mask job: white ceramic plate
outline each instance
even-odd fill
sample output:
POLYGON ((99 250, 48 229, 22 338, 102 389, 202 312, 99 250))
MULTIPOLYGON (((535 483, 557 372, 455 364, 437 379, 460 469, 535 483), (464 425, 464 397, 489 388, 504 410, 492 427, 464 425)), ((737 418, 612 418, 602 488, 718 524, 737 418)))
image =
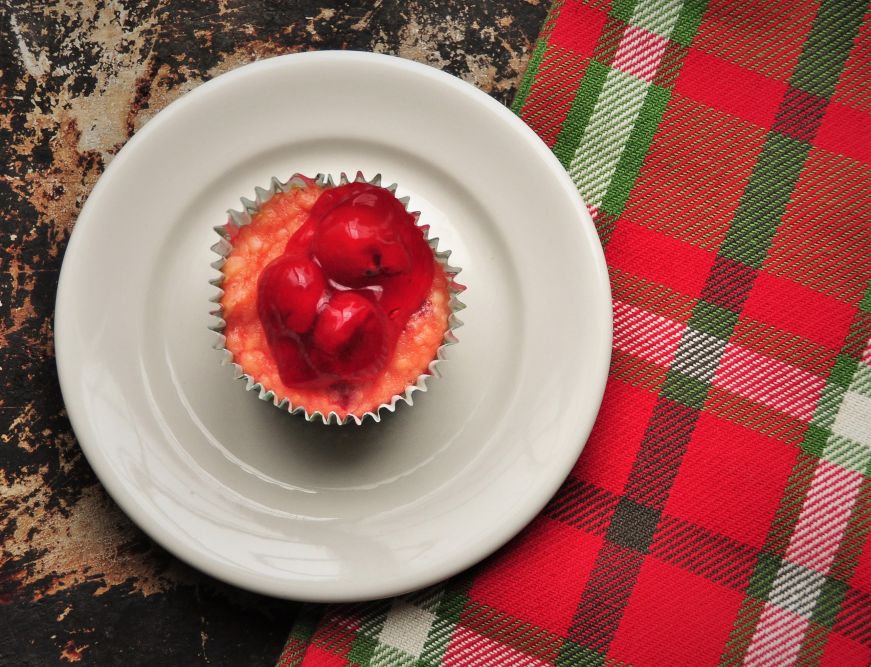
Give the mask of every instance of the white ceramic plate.
POLYGON ((611 303, 603 255, 591 221, 570 180, 554 156, 524 123, 481 91, 435 69, 392 57, 350 52, 323 52, 286 56, 258 62, 212 80, 167 107, 134 136, 111 163, 82 210, 65 256, 57 299, 56 341, 59 376, 70 419, 88 460, 114 499, 148 534, 180 558, 222 580, 265 594, 312 601, 358 600, 398 594, 439 581, 479 561, 510 539, 539 512, 570 471, 592 426, 604 388, 611 344, 611 303), (396 182, 463 270, 464 327, 428 391, 378 424, 340 427, 309 424, 256 399, 220 360, 209 327, 212 227, 225 221, 225 211, 274 176, 360 170, 396 182))

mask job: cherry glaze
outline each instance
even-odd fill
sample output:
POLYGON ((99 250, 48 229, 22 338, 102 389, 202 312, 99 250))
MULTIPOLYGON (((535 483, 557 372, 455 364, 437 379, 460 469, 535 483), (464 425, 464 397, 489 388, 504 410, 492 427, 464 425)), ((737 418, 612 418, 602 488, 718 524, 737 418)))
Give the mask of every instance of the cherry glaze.
POLYGON ((299 387, 321 387, 362 382, 376 378, 385 367, 410 316, 420 308, 433 285, 434 257, 415 218, 389 190, 366 183, 354 183, 327 189, 319 196, 306 221, 288 241, 284 252, 263 270, 257 282, 258 313, 283 384, 299 387))

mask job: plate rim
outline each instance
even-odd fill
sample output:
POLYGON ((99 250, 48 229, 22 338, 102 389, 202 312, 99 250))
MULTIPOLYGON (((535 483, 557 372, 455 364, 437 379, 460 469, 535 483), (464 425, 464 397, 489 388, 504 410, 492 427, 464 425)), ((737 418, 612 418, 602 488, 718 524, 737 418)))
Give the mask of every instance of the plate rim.
POLYGON ((507 107, 473 85, 434 67, 396 56, 360 51, 332 51, 327 50, 287 54, 255 61, 217 76, 185 93, 162 109, 129 138, 101 174, 77 217, 64 252, 55 301, 54 340, 57 373, 65 407, 72 388, 73 361, 67 360, 65 331, 68 325, 69 293, 73 293, 67 256, 76 253, 87 228, 97 223, 88 221, 98 217, 92 214, 114 174, 156 129, 172 120, 173 115, 216 86, 232 85, 234 81, 268 68, 309 61, 311 66, 338 61, 370 62, 406 70, 452 87, 459 93, 486 107, 510 125, 518 140, 523 139, 538 153, 574 204, 585 243, 589 245, 603 308, 608 312, 601 322, 602 349, 591 355, 594 364, 586 380, 593 388, 589 416, 576 438, 572 457, 540 487, 539 493, 518 513, 500 522, 501 526, 489 539, 467 544, 451 562, 431 569, 436 573, 404 586, 373 593, 373 587, 346 594, 325 591, 314 595, 294 593, 294 579, 277 580, 269 575, 256 576, 240 569, 228 569, 208 556, 208 550, 198 549, 164 531, 161 523, 139 509, 138 494, 129 491, 101 453, 100 439, 85 426, 85 416, 67 408, 69 420, 82 452, 104 489, 130 519, 153 540, 179 559, 203 573, 244 589, 273 597, 312 602, 350 602, 383 598, 405 593, 441 582, 476 564, 502 547, 522 531, 542 510, 564 482, 585 446, 599 411, 607 380, 613 341, 613 306, 608 272, 603 249, 590 214, 570 177, 554 154, 525 122, 507 107))

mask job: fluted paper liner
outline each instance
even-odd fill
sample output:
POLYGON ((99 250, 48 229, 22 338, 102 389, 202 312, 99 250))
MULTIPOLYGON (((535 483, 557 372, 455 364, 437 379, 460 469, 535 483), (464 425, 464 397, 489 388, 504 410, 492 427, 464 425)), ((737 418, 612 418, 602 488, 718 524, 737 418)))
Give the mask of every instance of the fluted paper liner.
MULTIPOLYGON (((441 376, 439 366, 444 359, 446 348, 458 342, 454 331, 463 324, 455 315, 466 306, 457 297, 466 288, 456 282, 455 277, 462 270, 447 263, 452 251, 438 251, 438 238, 430 238, 428 225, 419 225, 436 259, 443 267, 448 279, 450 315, 442 343, 437 350, 435 358, 428 364, 427 370, 419 375, 415 383, 408 386, 402 393, 394 395, 389 402, 383 403, 361 415, 348 414, 343 420, 335 411, 325 415, 319 411, 309 412, 305 406, 292 404, 288 398, 279 396, 243 370, 239 364, 234 362, 232 352, 226 348, 225 325, 221 300, 223 293, 221 287, 224 277, 222 269, 232 249, 228 227, 239 228, 250 223, 262 205, 278 192, 287 192, 295 188, 307 187, 304 177, 297 172, 286 183, 273 176, 268 189, 255 187, 255 200, 241 197, 242 211, 228 210, 228 222, 213 229, 222 237, 211 249, 220 257, 210 265, 222 274, 209 282, 217 289, 217 294, 209 300, 218 306, 210 312, 215 322, 210 328, 219 336, 213 347, 222 353, 222 365, 232 364, 235 371, 235 378, 245 380, 247 391, 256 391, 259 398, 293 414, 301 414, 308 421, 339 425, 351 423, 361 425, 367 418, 380 423, 383 413, 394 412, 401 401, 413 406, 413 394, 418 391, 427 392, 427 379, 441 376)), ((314 181, 322 188, 335 187, 331 175, 318 174, 314 181)), ((354 182, 366 182, 381 187, 381 174, 376 175, 371 181, 367 181, 361 172, 357 172, 354 182)), ((344 171, 340 176, 340 186, 350 182, 344 171)), ((409 198, 403 197, 398 199, 407 209, 409 198)), ((397 183, 385 188, 395 194, 397 183)))

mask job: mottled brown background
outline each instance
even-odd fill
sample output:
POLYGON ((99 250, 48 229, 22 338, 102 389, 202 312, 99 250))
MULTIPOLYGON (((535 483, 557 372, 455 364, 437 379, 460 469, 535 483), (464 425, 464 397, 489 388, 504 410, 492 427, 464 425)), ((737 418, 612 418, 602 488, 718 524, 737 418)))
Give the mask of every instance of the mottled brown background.
POLYGON ((168 103, 209 78, 256 59, 309 49, 359 49, 395 54, 440 67, 480 87, 505 103, 511 98, 544 15, 546 0, 318 2, 314 0, 278 3, 207 0, 22 2, 0 0, 0 344, 0 665, 50 665, 74 662, 85 665, 273 665, 294 615, 294 604, 244 593, 194 572, 152 543, 112 504, 81 454, 66 417, 56 379, 52 334, 54 295, 65 245, 81 206, 101 172, 128 138, 168 103))

